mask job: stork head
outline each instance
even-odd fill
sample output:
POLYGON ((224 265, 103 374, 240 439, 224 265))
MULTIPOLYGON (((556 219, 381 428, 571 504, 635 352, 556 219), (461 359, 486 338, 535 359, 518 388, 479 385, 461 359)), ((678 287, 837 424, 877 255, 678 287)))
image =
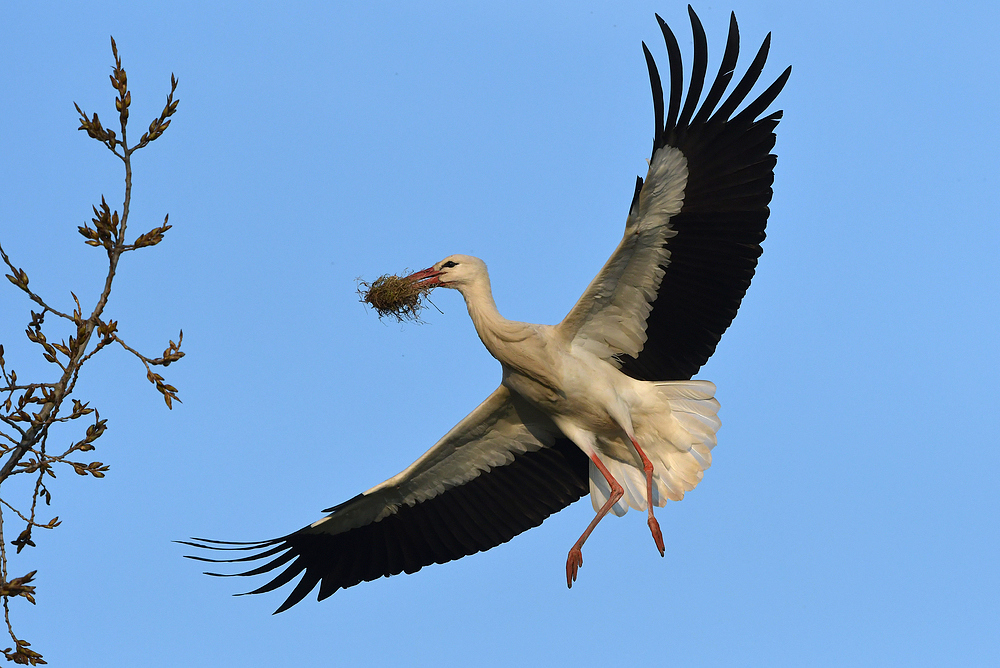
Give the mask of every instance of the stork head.
POLYGON ((486 264, 478 258, 471 256, 458 254, 449 256, 428 268, 410 275, 407 279, 422 287, 443 287, 462 290, 460 289, 487 276, 486 264))

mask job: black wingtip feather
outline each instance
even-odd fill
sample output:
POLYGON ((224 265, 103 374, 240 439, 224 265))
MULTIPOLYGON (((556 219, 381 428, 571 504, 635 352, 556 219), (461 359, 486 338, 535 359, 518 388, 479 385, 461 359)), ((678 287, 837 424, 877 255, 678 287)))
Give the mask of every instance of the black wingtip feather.
MULTIPOLYGON (((256 589, 245 593, 242 595, 254 595, 269 592, 280 587, 289 582, 306 569, 306 565, 302 556, 298 556, 291 564, 271 580, 256 589)), ((282 564, 279 564, 274 567, 276 568, 282 564)))
POLYGON ((667 50, 670 73, 670 95, 667 116, 664 123, 664 134, 660 134, 660 142, 654 144, 653 154, 669 140, 666 134, 674 128, 679 111, 683 89, 683 68, 681 52, 676 38, 671 30, 661 17, 656 15, 667 50))
POLYGON ((755 57, 745 73, 730 95, 723 103, 719 109, 709 122, 726 122, 733 113, 745 99, 759 78, 763 70, 769 50, 771 37, 769 33, 765 38, 755 57))
POLYGON ((694 41, 694 52, 691 78, 684 106, 676 123, 677 128, 682 131, 688 124, 698 104, 704 83, 707 70, 708 52, 707 37, 703 25, 691 6, 689 4, 688 9, 694 41))
POLYGON ((654 110, 654 135, 653 152, 662 145, 664 129, 664 107, 662 85, 658 70, 653 57, 644 41, 642 45, 647 66, 652 93, 654 110))
POLYGON ((182 555, 188 559, 210 563, 243 563, 263 559, 278 553, 288 548, 283 545, 279 545, 263 552, 239 558, 227 559, 205 557, 190 555, 182 555))
POLYGON ((320 512, 327 513, 334 513, 354 503, 365 496, 363 493, 357 495, 346 501, 329 508, 324 509, 320 512))
POLYGON ((272 614, 278 614, 285 611, 301 601, 319 583, 320 577, 319 572, 306 570, 302 577, 285 600, 272 614))
POLYGON ((731 12, 729 30, 726 46, 717 76, 699 111, 692 121, 692 125, 698 125, 706 122, 725 92, 734 73, 738 58, 740 41, 738 25, 735 14, 731 12))
MULTIPOLYGON (((785 85, 791 73, 791 66, 789 66, 782 73, 763 93, 732 119, 732 122, 737 125, 752 122, 772 104, 785 85)), ((779 110, 777 118, 781 118, 779 110)))

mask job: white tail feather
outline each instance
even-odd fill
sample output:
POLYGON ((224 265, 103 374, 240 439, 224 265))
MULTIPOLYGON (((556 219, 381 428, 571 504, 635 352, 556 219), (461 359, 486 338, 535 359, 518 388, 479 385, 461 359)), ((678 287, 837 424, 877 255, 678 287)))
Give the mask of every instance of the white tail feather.
MULTIPOLYGON (((711 464, 711 449, 716 445, 716 433, 722 423, 717 416, 720 404, 714 399, 715 385, 707 381, 679 381, 658 383, 640 383, 646 391, 632 411, 633 428, 638 442, 653 464, 653 505, 663 507, 668 499, 678 501, 701 481, 704 472, 711 464)), ((598 455, 612 476, 624 489, 623 497, 611 508, 616 516, 624 515, 628 509, 647 510, 645 478, 638 455, 629 443, 628 449, 635 455, 630 462, 607 456, 599 446, 598 455)), ((590 489, 593 508, 598 511, 610 497, 610 486, 592 461, 590 467, 590 489)), ((616 443, 608 451, 621 451, 621 443, 616 443)))

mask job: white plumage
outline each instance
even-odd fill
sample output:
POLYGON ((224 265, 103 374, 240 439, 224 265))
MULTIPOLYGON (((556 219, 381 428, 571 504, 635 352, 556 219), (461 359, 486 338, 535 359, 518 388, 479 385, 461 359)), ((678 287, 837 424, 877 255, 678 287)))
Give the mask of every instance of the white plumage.
POLYGON ((564 320, 553 326, 510 321, 501 316, 493 300, 486 264, 477 258, 454 254, 409 279, 426 287, 445 287, 460 290, 483 345, 502 364, 501 386, 406 470, 327 512, 327 516, 298 531, 272 540, 244 544, 198 539, 188 545, 219 550, 252 550, 252 555, 231 559, 193 558, 216 562, 270 561, 235 575, 252 576, 285 568, 253 594, 270 591, 303 575, 278 611, 288 609, 318 585, 320 601, 342 587, 447 561, 499 545, 588 493, 597 513, 567 558, 567 583, 571 586, 582 563, 582 545, 604 514, 624 515, 629 507, 647 512, 649 527, 662 556, 665 546, 653 510, 695 488, 710 465, 720 423, 712 382, 690 379, 712 353, 731 322, 751 281, 764 238, 775 158, 770 152, 781 111, 759 118, 783 87, 791 68, 737 113, 764 68, 770 35, 743 76, 727 97, 739 50, 739 31, 733 15, 719 70, 702 100, 707 70, 707 39, 697 15, 688 7, 695 41, 691 78, 683 107, 682 63, 676 38, 658 16, 670 62, 670 96, 664 96, 655 62, 643 43, 652 88, 656 126, 648 174, 637 182, 621 243, 564 320))
MULTIPOLYGON (((667 499, 679 500, 700 481, 716 439, 718 402, 714 398, 715 385, 706 381, 651 382, 634 379, 618 371, 616 355, 642 350, 642 342, 614 336, 635 324, 637 338, 646 338, 641 328, 663 277, 664 239, 672 236, 668 220, 679 211, 686 171, 684 161, 677 151, 660 151, 653 162, 636 213, 630 216, 623 241, 565 321, 553 327, 506 320, 498 311, 493 299, 486 264, 478 258, 454 254, 410 278, 421 286, 453 288, 463 295, 476 330, 488 351, 501 363, 506 403, 516 397, 536 410, 531 414, 513 418, 531 433, 567 437, 590 458, 590 490, 597 516, 571 551, 566 583, 575 581, 582 545, 598 521, 610 510, 622 516, 629 506, 648 511, 650 528, 662 556, 665 547, 651 506, 664 506, 667 499)), ((475 447, 451 458, 464 460, 456 473, 477 474, 498 465, 487 458, 491 453, 475 447)), ((480 429, 484 421, 477 417, 463 422, 463 433, 451 433, 434 448, 451 449, 452 438, 466 439, 464 429, 480 429)), ((515 428, 510 417, 492 425, 495 433, 515 428)), ((447 487, 441 475, 430 477, 437 494, 447 487)), ((392 479, 368 493, 400 484, 392 479)), ((520 438, 505 440, 509 447, 521 443, 520 438)))
MULTIPOLYGON (((707 380, 653 384, 669 408, 655 412, 647 409, 660 406, 660 402, 648 407, 641 404, 632 409, 637 441, 653 445, 644 449, 654 465, 653 505, 659 507, 665 506, 667 500, 678 501, 701 481, 704 470, 711 466, 711 449, 716 445, 716 433, 721 423, 716 414, 720 405, 713 397, 715 385, 707 380)), ((602 453, 602 460, 613 477, 624 485, 625 495, 611 508, 615 515, 623 516, 629 507, 642 511, 646 510, 645 480, 640 465, 629 444, 619 442, 615 451, 617 457, 602 453)), ((590 493, 595 512, 609 499, 610 486, 593 464, 590 468, 590 493)))

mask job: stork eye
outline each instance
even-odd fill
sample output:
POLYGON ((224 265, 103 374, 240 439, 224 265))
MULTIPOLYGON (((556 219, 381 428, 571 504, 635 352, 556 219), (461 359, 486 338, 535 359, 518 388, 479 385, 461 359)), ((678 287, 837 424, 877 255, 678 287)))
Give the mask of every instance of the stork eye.
POLYGON ((447 268, 452 268, 459 265, 457 264, 459 263, 452 261, 448 261, 441 266, 442 269, 447 268))

